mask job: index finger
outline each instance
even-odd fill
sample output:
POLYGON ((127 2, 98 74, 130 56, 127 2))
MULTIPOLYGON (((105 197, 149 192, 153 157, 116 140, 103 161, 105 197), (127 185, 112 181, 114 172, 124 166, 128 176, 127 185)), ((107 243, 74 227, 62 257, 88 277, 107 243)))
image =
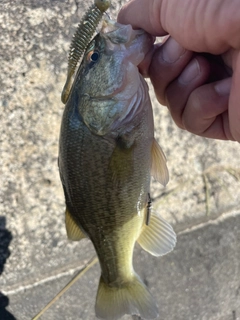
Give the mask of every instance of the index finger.
POLYGON ((163 36, 168 33, 162 27, 159 15, 161 11, 161 7, 162 1, 138 0, 134 0, 129 2, 121 8, 117 19, 119 23, 126 24, 130 24, 136 29, 143 29, 152 35, 157 36, 163 36))

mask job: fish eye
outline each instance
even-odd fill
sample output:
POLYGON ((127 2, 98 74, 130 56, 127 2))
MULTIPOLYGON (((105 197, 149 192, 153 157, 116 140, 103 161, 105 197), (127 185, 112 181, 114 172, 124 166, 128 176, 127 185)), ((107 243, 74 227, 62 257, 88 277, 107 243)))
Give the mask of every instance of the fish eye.
POLYGON ((87 56, 87 60, 92 62, 96 62, 98 60, 99 56, 99 52, 95 51, 93 51, 93 50, 89 52, 87 56))
POLYGON ((98 52, 94 52, 91 56, 90 59, 95 62, 97 61, 99 57, 99 53, 98 52))

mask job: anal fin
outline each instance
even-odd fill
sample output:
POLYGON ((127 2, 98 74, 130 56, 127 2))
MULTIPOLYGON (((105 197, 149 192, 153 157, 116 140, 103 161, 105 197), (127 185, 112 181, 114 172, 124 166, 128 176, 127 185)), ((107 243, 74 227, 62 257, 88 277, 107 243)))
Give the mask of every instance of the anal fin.
POLYGON ((65 218, 66 228, 68 239, 72 240, 73 241, 78 241, 84 238, 86 238, 86 236, 79 227, 73 219, 68 209, 66 207, 65 218))
POLYGON ((142 231, 137 241, 141 246, 145 250, 151 254, 155 256, 161 256, 168 253, 174 249, 176 242, 176 235, 171 225, 162 218, 155 212, 151 210, 151 216, 149 221, 149 225, 144 224, 142 231))
POLYGON ((161 148, 158 143, 155 139, 153 139, 152 148, 152 160, 151 175, 158 181, 163 185, 164 185, 165 187, 169 180, 169 176, 168 169, 166 163, 166 158, 161 148))

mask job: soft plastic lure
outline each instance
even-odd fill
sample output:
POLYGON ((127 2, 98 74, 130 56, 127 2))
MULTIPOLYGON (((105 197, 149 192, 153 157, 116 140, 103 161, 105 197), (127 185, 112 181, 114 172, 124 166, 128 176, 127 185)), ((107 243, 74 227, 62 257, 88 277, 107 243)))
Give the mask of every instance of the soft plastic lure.
POLYGON ((102 17, 104 12, 110 7, 111 1, 109 0, 95 0, 94 4, 90 7, 84 16, 79 24, 71 42, 68 60, 68 73, 66 82, 64 87, 62 93, 61 99, 64 104, 67 102, 71 88, 72 82, 72 78, 76 68, 78 62, 84 52, 90 41, 102 17))

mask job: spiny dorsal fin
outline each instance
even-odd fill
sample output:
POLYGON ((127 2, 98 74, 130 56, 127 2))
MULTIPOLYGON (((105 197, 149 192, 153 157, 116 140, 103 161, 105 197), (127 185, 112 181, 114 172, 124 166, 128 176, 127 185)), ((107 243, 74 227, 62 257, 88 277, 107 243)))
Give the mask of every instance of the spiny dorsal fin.
POLYGON ((66 207, 65 218, 66 228, 68 239, 72 240, 73 241, 78 241, 84 238, 86 238, 86 236, 81 230, 73 219, 68 209, 66 207))
POLYGON ((144 225, 140 236, 137 241, 141 246, 146 251, 155 256, 161 256, 168 253, 173 250, 176 243, 176 235, 171 225, 162 218, 155 212, 152 209, 149 225, 144 225))
POLYGON ((154 138, 152 145, 152 162, 151 173, 153 177, 163 185, 164 185, 165 187, 169 180, 169 176, 168 169, 166 163, 166 158, 161 148, 155 139, 154 138))

